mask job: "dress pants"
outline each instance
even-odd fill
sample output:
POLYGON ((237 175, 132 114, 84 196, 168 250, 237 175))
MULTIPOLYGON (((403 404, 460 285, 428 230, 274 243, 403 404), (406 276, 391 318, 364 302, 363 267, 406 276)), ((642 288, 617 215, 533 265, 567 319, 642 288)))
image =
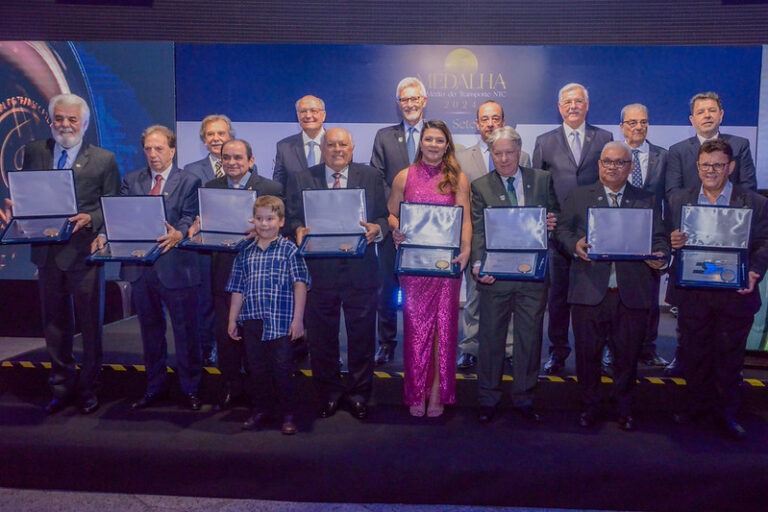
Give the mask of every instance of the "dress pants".
POLYGON ((67 399, 75 395, 83 400, 95 395, 102 362, 102 329, 104 309, 104 294, 105 284, 103 266, 93 266, 86 269, 63 271, 51 260, 47 265, 38 268, 38 283, 41 300, 43 324, 46 346, 52 365, 49 384, 54 398, 67 399), (78 378, 73 351, 73 339, 75 332, 75 317, 82 333, 83 349, 83 357, 80 374, 78 378))
POLYGON ((379 344, 395 347, 397 343, 397 296, 398 282, 394 271, 396 251, 394 242, 390 232, 377 246, 379 271, 381 285, 379 290, 378 305, 378 319, 377 323, 379 344))
POLYGON ((493 407, 498 405, 502 397, 502 382, 505 352, 505 345, 510 318, 514 315, 513 323, 515 344, 515 352, 513 369, 512 399, 514 407, 528 407, 532 405, 533 391, 538 380, 543 332, 543 320, 546 303, 547 288, 544 283, 504 281, 498 281, 492 285, 478 284, 480 300, 480 316, 478 366, 478 398, 480 406, 493 407))
POLYGON ((228 333, 228 322, 231 297, 230 293, 215 293, 213 297, 216 341, 217 351, 217 366, 221 373, 224 387, 230 391, 236 396, 241 394, 247 389, 245 376, 243 370, 246 365, 246 348, 242 340, 238 341, 231 339, 228 333))
POLYGON ((262 340, 263 328, 263 320, 244 320, 241 344, 244 345, 247 358, 247 363, 251 381, 252 399, 254 406, 261 412, 276 412, 283 416, 294 414, 296 407, 296 396, 295 383, 293 377, 294 368, 293 357, 293 343, 288 335, 272 340, 262 340), (274 404, 277 410, 273 411, 274 404))
POLYGON ((177 370, 182 391, 185 395, 198 393, 202 369, 196 314, 197 298, 196 287, 192 286, 175 289, 169 289, 161 283, 154 268, 146 270, 138 280, 132 283, 132 293, 133 303, 139 319, 148 382, 146 393, 151 394, 161 394, 167 389, 167 358, 166 319, 163 305, 167 310, 171 321, 176 351, 177 370))
MULTIPOLYGON (((463 337, 459 344, 459 352, 471 354, 477 356, 478 352, 479 310, 480 298, 477 289, 477 282, 472 273, 472 267, 468 264, 464 275, 466 299, 461 317, 463 337)), ((513 326, 511 322, 508 326, 505 345, 505 356, 509 357, 513 356, 514 347, 513 342, 513 326)))
POLYGON ((309 346, 313 379, 321 402, 340 399, 345 394, 349 400, 367 403, 372 391, 374 364, 377 288, 357 289, 346 286, 338 288, 313 288, 309 291, 305 318, 306 336, 309 346), (339 359, 340 351, 339 342, 340 314, 343 307, 346 328, 349 372, 345 384, 339 372, 339 359))
POLYGON ((198 328, 199 341, 202 352, 212 352, 216 344, 215 327, 214 308, 212 296, 211 269, 211 255, 204 252, 198 252, 198 263, 200 270, 200 283, 197 289, 197 306, 198 328))
POLYGON ((648 318, 648 309, 629 309, 621 302, 619 293, 609 290, 601 303, 593 306, 573 304, 572 309, 576 359, 576 368, 582 403, 589 410, 595 410, 600 403, 601 363, 603 348, 610 339, 614 341, 614 394, 616 398, 620 416, 630 415, 632 411, 633 394, 637 376, 637 362, 645 335, 648 318))
POLYGON ((566 256, 558 248, 560 244, 552 243, 548 251, 549 259, 549 267, 548 312, 549 316, 548 325, 548 334, 550 342, 549 353, 563 361, 569 356, 571 349, 569 343, 569 331, 571 316, 571 308, 567 301, 568 295, 570 268, 572 257, 566 256))

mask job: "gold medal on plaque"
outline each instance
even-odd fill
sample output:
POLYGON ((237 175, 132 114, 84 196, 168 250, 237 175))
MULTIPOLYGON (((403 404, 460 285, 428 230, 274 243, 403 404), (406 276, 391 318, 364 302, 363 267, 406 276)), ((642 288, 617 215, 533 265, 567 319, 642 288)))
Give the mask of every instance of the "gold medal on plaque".
POLYGON ((532 268, 531 264, 523 263, 518 265, 518 271, 521 273, 526 274, 530 272, 531 272, 532 268))
POLYGON ((223 246, 228 247, 233 247, 235 244, 236 243, 232 240, 227 239, 222 242, 222 244, 223 246))
POLYGON ((450 262, 446 260, 437 260, 435 264, 436 268, 440 270, 446 270, 450 267, 450 262))
POLYGON ((339 250, 340 250, 343 252, 351 252, 353 249, 353 245, 349 243, 343 243, 339 246, 339 250))
POLYGON ((46 228, 44 231, 44 235, 47 237, 55 237, 59 235, 59 230, 58 230, 54 228, 46 228))
POLYGON ((130 256, 138 258, 143 257, 146 255, 146 251, 142 250, 133 250, 130 256))

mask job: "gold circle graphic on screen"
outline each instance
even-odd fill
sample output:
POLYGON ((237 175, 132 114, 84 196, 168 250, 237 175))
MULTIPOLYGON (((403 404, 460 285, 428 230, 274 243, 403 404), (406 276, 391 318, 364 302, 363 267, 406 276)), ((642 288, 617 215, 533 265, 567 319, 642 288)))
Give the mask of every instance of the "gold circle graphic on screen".
POLYGON ((446 57, 444 63, 445 72, 453 73, 459 75, 463 73, 469 74, 473 74, 477 72, 479 67, 479 63, 477 58, 473 52, 465 48, 458 48, 451 51, 446 57))

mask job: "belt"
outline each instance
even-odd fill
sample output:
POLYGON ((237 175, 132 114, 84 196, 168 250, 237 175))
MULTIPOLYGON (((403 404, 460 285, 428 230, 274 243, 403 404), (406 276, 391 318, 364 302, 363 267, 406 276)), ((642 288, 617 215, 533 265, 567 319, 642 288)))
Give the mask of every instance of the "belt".
POLYGON ((607 289, 607 293, 613 294, 617 294, 618 293, 618 289, 617 287, 613 287, 613 288, 610 287, 607 289))

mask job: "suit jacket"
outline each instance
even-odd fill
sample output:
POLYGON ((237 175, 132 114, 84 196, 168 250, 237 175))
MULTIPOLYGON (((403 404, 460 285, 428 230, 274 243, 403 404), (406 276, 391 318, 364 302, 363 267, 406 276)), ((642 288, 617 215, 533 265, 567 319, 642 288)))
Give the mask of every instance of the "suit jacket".
MULTIPOLYGON (((367 246, 364 258, 328 258, 306 259, 312 279, 313 289, 346 287, 359 288, 375 288, 379 287, 378 264, 375 249, 375 244, 371 243, 367 246)), ((367 222, 377 223, 380 227, 382 235, 386 236, 388 232, 388 212, 384 192, 384 183, 376 169, 362 164, 350 163, 347 188, 365 188, 367 215, 367 222)), ((299 227, 305 226, 302 190, 328 189, 325 173, 325 164, 319 164, 299 173, 289 174, 287 191, 288 229, 292 233, 299 227)), ((344 215, 348 212, 335 212, 339 215, 344 215)))
MULTIPOLYGON (((86 268, 85 258, 90 254, 90 244, 103 226, 103 216, 100 204, 100 196, 117 195, 119 188, 120 176, 115 156, 112 152, 84 142, 73 164, 78 206, 78 213, 89 213, 92 219, 90 227, 86 227, 73 234, 66 244, 34 244, 31 249, 31 259, 34 264, 41 267, 51 260, 62 270, 81 270, 86 268)), ((31 142, 25 147, 22 168, 26 170, 45 169, 54 169, 53 152, 55 143, 52 139, 31 142)))
MULTIPOLYGON (((478 144, 457 152, 456 157, 461 169, 465 174, 470 184, 475 180, 480 177, 488 174, 487 167, 483 153, 481 144, 486 144, 481 141, 478 144)), ((531 163, 530 156, 523 150, 520 157, 519 166, 523 168, 531 168, 531 163)))
MULTIPOLYGON (((473 232, 470 265, 477 261, 481 261, 485 253, 484 208, 511 206, 504 183, 497 172, 493 171, 482 176, 471 183, 471 211, 473 232)), ((560 214, 560 207, 555 194, 551 174, 540 170, 523 167, 517 172, 521 175, 524 192, 525 206, 534 206, 545 207, 548 213, 560 214)))
POLYGON ((649 154, 647 174, 643 184, 642 189, 651 193, 656 197, 658 201, 663 201, 665 196, 666 175, 668 162, 668 151, 662 147, 649 143, 649 154))
POLYGON ((285 190, 288 175, 292 173, 297 173, 308 169, 307 159, 305 154, 303 138, 302 132, 280 140, 276 146, 276 154, 272 179, 280 184, 285 190))
MULTIPOLYGON (((598 183, 574 189, 563 204, 562 213, 555 232, 559 241, 569 254, 574 254, 577 241, 586 235, 587 209, 591 207, 609 207, 609 202, 602 183, 598 183)), ((574 256, 570 269, 569 281, 568 302, 572 304, 597 305, 603 300, 607 292, 612 262, 596 261, 586 262, 574 256)), ((633 309, 647 309, 658 299, 654 281, 657 271, 651 268, 643 261, 615 261, 618 291, 622 302, 626 307, 633 309)), ((660 251, 668 255, 670 251, 669 243, 662 223, 659 205, 653 195, 627 183, 621 202, 620 208, 652 208, 654 212, 653 221, 652 252, 660 251)))
MULTIPOLYGON (((188 164, 183 168, 183 172, 187 172, 200 179, 201 183, 205 184, 212 180, 216 179, 213 167, 210 160, 210 156, 209 155, 200 160, 188 164)), ((254 164, 253 172, 258 173, 256 166, 254 164)))
MULTIPOLYGON (((729 206, 750 208, 753 210, 749 246, 749 270, 755 272, 764 278, 768 263, 768 199, 742 186, 734 185, 729 206)), ((734 316, 743 315, 753 316, 759 309, 761 304, 760 294, 756 286, 754 292, 747 295, 741 295, 732 290, 722 290, 683 288, 677 286, 678 268, 676 258, 670 270, 670 281, 667 290, 667 302, 676 306, 684 302, 695 305, 697 301, 706 300, 711 303, 709 298, 726 296, 727 300, 720 300, 722 307, 727 308, 729 313, 734 316)), ((671 229, 679 229, 681 220, 682 206, 688 204, 697 204, 700 186, 695 186, 690 188, 673 192, 669 198, 671 222, 671 229)))
MULTIPOLYGON (((669 159, 666 178, 666 196, 677 190, 700 186, 701 182, 698 176, 698 152, 701 145, 697 137, 695 136, 672 145, 669 149, 669 159)), ((732 148, 736 164, 733 172, 730 177, 731 183, 756 191, 757 187, 756 172, 750 149, 749 141, 742 137, 726 134, 720 134, 720 138, 728 142, 732 148)))
POLYGON ((598 163, 602 149, 606 143, 613 140, 613 136, 611 132, 586 124, 585 129, 585 139, 582 146, 581 161, 576 162, 571 151, 564 129, 562 125, 537 137, 533 155, 533 168, 547 170, 552 173, 555 189, 558 199, 562 205, 571 188, 571 177, 575 176, 575 181, 577 186, 589 185, 597 182, 599 178, 598 163))
MULTIPOLYGON (((232 253, 213 251, 212 258, 211 274, 212 278, 212 291, 217 294, 221 294, 225 293, 225 289, 231 272, 232 265, 237 255, 236 253, 232 253)), ((245 190, 253 190, 257 192, 258 196, 267 195, 272 195, 282 198, 283 194, 283 187, 275 181, 260 176, 253 171, 245 186, 245 190)), ((205 183, 204 188, 210 188, 225 189, 229 187, 228 182, 228 178, 225 176, 205 183)))
MULTIPOLYGON (((193 251, 174 248, 159 257, 153 265, 123 264, 121 270, 121 279, 135 283, 145 272, 154 270, 165 288, 174 289, 198 285, 200 281, 199 268, 197 261, 197 254, 193 251)), ((182 171, 173 165, 163 190, 167 221, 185 236, 198 213, 197 189, 201 186, 199 178, 182 171)), ((148 195, 153 185, 150 168, 142 168, 126 174, 120 188, 120 195, 148 195)))
POLYGON ((374 168, 378 170, 385 183, 385 194, 388 199, 392 183, 396 175, 411 164, 408 154, 407 148, 406 135, 403 122, 402 123, 380 129, 375 136, 370 164, 374 168))

